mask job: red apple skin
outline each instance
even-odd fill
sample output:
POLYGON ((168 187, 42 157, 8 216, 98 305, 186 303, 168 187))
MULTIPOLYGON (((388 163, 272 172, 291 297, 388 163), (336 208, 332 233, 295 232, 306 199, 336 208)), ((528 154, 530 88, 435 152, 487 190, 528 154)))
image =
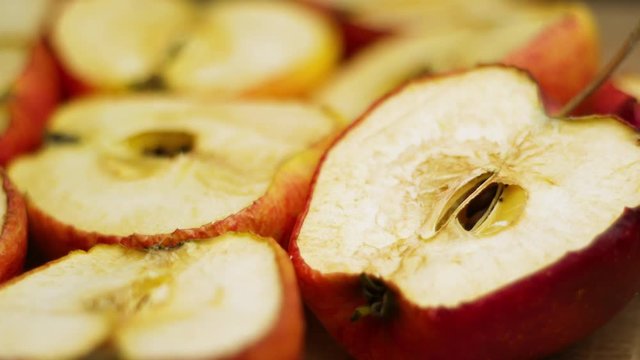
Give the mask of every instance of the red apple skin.
POLYGON ((289 360, 300 359, 303 350, 304 332, 303 310, 298 290, 295 272, 288 255, 276 242, 271 239, 265 239, 274 250, 279 270, 283 288, 283 300, 280 313, 277 317, 277 322, 270 332, 263 338, 240 353, 230 358, 236 360, 265 360, 278 359, 289 360))
MULTIPOLYGON (((297 237, 308 211, 313 195, 313 190, 324 160, 334 146, 330 146, 321 159, 312 182, 309 198, 293 229, 288 250, 294 266, 303 300, 331 335, 354 357, 360 359, 441 359, 445 360, 468 359, 533 359, 555 353, 601 326, 627 304, 640 289, 640 208, 622 209, 620 218, 582 250, 569 253, 545 268, 474 301, 452 308, 422 308, 408 301, 393 284, 386 284, 395 297, 394 312, 386 319, 367 317, 355 322, 350 320, 356 308, 366 304, 358 276, 341 273, 323 274, 310 267, 301 255, 297 242, 297 237)), ((380 103, 401 89, 397 89, 377 101, 370 109, 334 140, 334 144, 359 123, 380 103)))
POLYGON ((599 66, 599 47, 597 41, 597 33, 593 18, 586 9, 579 7, 574 7, 562 19, 546 28, 526 45, 506 56, 502 62, 507 65, 515 66, 528 71, 539 84, 546 103, 558 106, 566 103, 585 87, 597 73, 599 66))
POLYGON ((25 203, 22 197, 3 170, 0 167, 0 179, 7 198, 7 209, 4 220, 4 224, 0 231, 0 283, 5 281, 20 273, 23 267, 27 249, 27 217, 25 207, 25 203))
POLYGON ((13 158, 22 153, 34 150, 41 144, 46 121, 59 103, 61 95, 58 68, 46 45, 41 42, 34 46, 31 58, 23 73, 10 91, 10 97, 7 103, 10 118, 10 122, 6 131, 0 135, 0 166, 5 165, 13 158))
POLYGON ((27 199, 27 208, 30 237, 38 258, 49 260, 62 256, 73 250, 79 249, 86 250, 98 243, 119 244, 135 248, 145 248, 160 244, 164 246, 173 246, 188 240, 213 237, 230 231, 241 232, 250 232, 261 236, 275 238, 283 248, 287 248, 291 230, 299 213, 304 208, 314 170, 329 141, 325 140, 288 160, 276 173, 272 183, 266 193, 240 212, 230 215, 226 218, 197 228, 185 229, 177 229, 171 233, 159 234, 134 234, 126 236, 120 236, 84 231, 57 220, 50 214, 43 212, 27 199))
POLYGON ((623 121, 640 132, 640 104, 635 97, 621 90, 611 81, 607 81, 603 86, 587 99, 585 103, 575 112, 579 115, 599 114, 616 115, 623 121))

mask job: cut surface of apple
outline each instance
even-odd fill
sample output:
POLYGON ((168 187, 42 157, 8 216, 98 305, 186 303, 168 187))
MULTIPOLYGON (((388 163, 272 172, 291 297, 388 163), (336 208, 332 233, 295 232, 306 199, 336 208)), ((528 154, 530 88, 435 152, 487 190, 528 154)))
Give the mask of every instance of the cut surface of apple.
POLYGON ((321 15, 301 5, 290 2, 238 1, 212 2, 202 5, 179 0, 147 1, 109 0, 70 1, 62 11, 55 25, 53 36, 54 44, 67 70, 81 82, 98 89, 123 89, 129 87, 158 86, 180 91, 203 92, 224 96, 247 95, 269 95, 278 96, 297 95, 306 91, 320 81, 333 67, 339 55, 339 41, 331 24, 321 15))
POLYGON ((51 6, 51 0, 25 0, 21 1, 5 0, 0 0, 0 36, 2 43, 20 44, 29 43, 39 37, 42 25, 46 18, 51 6))
POLYGON ((240 358, 251 351, 257 351, 258 358, 273 358, 279 355, 290 360, 297 357, 301 347, 301 308, 297 298, 293 271, 285 253, 272 241, 245 234, 229 234, 216 238, 187 243, 172 249, 140 251, 112 245, 100 245, 87 252, 77 251, 57 261, 34 270, 0 288, 0 313, 3 319, 0 326, 0 358, 76 358, 102 353, 119 357, 141 359, 200 358, 240 358))
MULTIPOLYGON (((15 161, 10 168, 10 174, 19 188, 27 194, 30 206, 79 231, 114 236, 169 234, 179 229, 195 229, 227 220, 233 229, 243 223, 230 218, 246 210, 245 214, 261 226, 253 230, 276 238, 287 224, 263 224, 296 210, 307 187, 299 188, 313 170, 316 162, 295 156, 329 135, 334 129, 334 120, 317 108, 297 102, 267 101, 217 103, 205 101, 142 96, 137 98, 93 97, 70 104, 55 115, 48 129, 50 142, 39 153, 15 161)), ((52 236, 53 230, 43 232, 43 236, 52 236)))
MULTIPOLYGON (((640 205, 640 151, 637 133, 614 118, 597 117, 568 119, 550 118, 543 110, 537 88, 526 74, 511 68, 484 67, 477 70, 412 82, 373 108, 335 143, 320 165, 308 205, 295 231, 290 249, 306 300, 321 320, 356 356, 384 358, 365 344, 383 340, 386 351, 414 336, 402 332, 416 332, 413 345, 439 359, 456 340, 448 337, 460 331, 475 357, 500 358, 539 356, 555 351, 601 324, 639 289, 640 279, 629 272, 640 253, 637 212, 628 212, 622 225, 615 227, 625 208, 640 205), (394 293, 401 307, 389 320, 355 325, 326 312, 333 306, 324 304, 332 291, 348 277, 354 278, 366 274, 394 293), (594 284, 584 283, 578 269, 564 271, 580 261, 580 253, 592 248, 602 233, 605 244, 636 244, 630 251, 610 254, 622 264, 599 270, 594 284), (569 314, 565 330, 553 335, 557 330, 544 312, 525 312, 547 301, 569 314), (621 274, 619 294, 599 294, 597 300, 591 296, 618 279, 605 277, 627 265, 627 272, 621 274), (501 306, 506 315, 491 326, 479 324, 501 306), (527 293, 521 289, 535 283, 547 294, 527 293), (535 336, 520 331, 529 325, 539 327, 535 336), (552 298, 566 286, 568 298, 552 298), (534 337, 544 338, 539 345, 525 344, 534 337), (583 287, 573 298, 573 285, 583 287), (539 279, 525 281, 538 273, 539 279)), ((358 292, 344 290, 344 296, 358 292)))
POLYGON ((470 68, 475 65, 498 62, 511 62, 515 65, 529 70, 546 85, 543 90, 560 99, 553 99, 562 102, 583 86, 596 69, 596 47, 593 32, 593 20, 587 9, 578 5, 568 6, 533 7, 521 21, 495 24, 477 29, 470 26, 437 35, 432 34, 396 37, 380 41, 360 53, 349 62, 315 93, 315 100, 327 106, 346 118, 351 120, 362 114, 373 102, 399 85, 419 75, 440 73, 453 70, 470 68), (572 51, 564 52, 554 48, 553 37, 568 37, 571 45, 577 47, 572 51), (581 64, 576 61, 572 71, 565 71, 575 53, 583 53, 581 64), (537 55, 527 55, 529 50, 542 53, 549 59, 557 58, 557 63, 541 61, 537 55), (554 78, 563 78, 564 84, 549 79, 551 72, 554 78), (564 69, 564 77, 558 74, 559 69, 564 69))

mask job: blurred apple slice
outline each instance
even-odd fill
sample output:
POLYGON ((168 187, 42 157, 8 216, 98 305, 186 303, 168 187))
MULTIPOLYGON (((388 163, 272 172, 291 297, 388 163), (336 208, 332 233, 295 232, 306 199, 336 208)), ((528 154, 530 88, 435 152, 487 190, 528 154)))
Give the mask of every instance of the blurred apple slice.
POLYGON ((322 80, 338 60, 340 49, 339 38, 329 20, 318 12, 292 2, 242 0, 238 1, 206 2, 198 6, 193 2, 177 0, 92 0, 84 1, 72 0, 63 7, 53 29, 53 42, 61 61, 75 83, 84 84, 84 88, 111 90, 138 88, 164 88, 177 91, 207 93, 222 96, 293 96, 305 93, 322 80))
POLYGON ((19 193, 11 183, 2 168, 0 168, 0 182, 2 185, 0 188, 0 283, 18 274, 22 269, 26 253, 27 245, 27 219, 24 201, 19 193))
POLYGON ((569 6, 557 6, 537 7, 531 10, 523 21, 489 26, 481 29, 461 29, 437 36, 429 35, 404 36, 383 40, 363 51, 349 62, 315 94, 314 98, 347 119, 352 120, 362 114, 373 102, 399 85, 416 76, 469 68, 482 63, 502 62, 520 67, 531 72, 540 83, 544 94, 553 104, 566 102, 591 80, 597 69, 597 49, 593 18, 587 8, 577 5, 569 6))
POLYGON ((171 249, 133 250, 118 246, 100 245, 87 252, 78 251, 30 272, 0 288, 0 357, 27 359, 76 358, 96 356, 143 359, 173 359, 177 358, 208 359, 295 359, 299 357, 302 344, 302 315, 292 267, 286 254, 273 241, 246 234, 228 234, 221 237, 183 244, 171 249))
POLYGON ((46 120, 60 99, 59 82, 56 65, 47 48, 39 42, 40 31, 45 20, 45 16, 49 6, 49 1, 39 0, 14 1, 10 0, 0 0, 0 167, 19 154, 34 149, 40 144, 46 120))
POLYGON ((230 230, 249 231, 275 238, 285 244, 293 221, 303 205, 315 165, 324 148, 323 140, 334 131, 335 121, 319 109, 302 103, 265 101, 219 103, 207 101, 142 96, 135 98, 90 98, 73 103, 61 109, 54 117, 49 127, 49 144, 36 154, 18 159, 9 169, 10 176, 27 195, 31 234, 37 247, 50 257, 60 256, 73 249, 87 249, 96 243, 120 243, 144 248, 159 243, 170 245, 195 237, 210 237, 230 230))
POLYGON ((380 102, 350 127, 326 154, 316 174, 308 205, 293 233, 290 250, 305 301, 326 327, 356 358, 503 359, 540 358, 560 350, 605 323, 640 290, 640 151, 637 132, 613 117, 553 118, 544 113, 537 88, 525 72, 513 68, 494 66, 428 79, 415 80, 380 102))

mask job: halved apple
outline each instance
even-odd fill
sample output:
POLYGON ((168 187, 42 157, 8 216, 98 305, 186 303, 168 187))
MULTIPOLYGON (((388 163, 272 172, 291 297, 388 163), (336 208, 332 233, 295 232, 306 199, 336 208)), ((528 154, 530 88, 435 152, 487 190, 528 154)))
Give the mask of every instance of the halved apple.
POLYGON ((412 82, 381 102, 358 121, 328 151, 317 172, 309 202, 293 234, 290 249, 305 301, 332 334, 357 358, 502 359, 537 358, 555 352, 602 325, 640 290, 640 150, 637 132, 612 117, 552 118, 544 113, 537 87, 524 72, 508 67, 483 67, 476 70, 412 82))
POLYGON ((249 0, 197 3, 179 0, 72 0, 62 8, 53 29, 53 41, 55 48, 77 91, 92 89, 112 90, 162 88, 183 92, 207 93, 222 96, 297 96, 305 93, 326 77, 338 60, 341 46, 338 35, 329 19, 320 13, 300 4, 290 2, 249 0))
POLYGON ((298 359, 302 345, 302 310, 295 283, 295 276, 287 255, 274 241, 245 234, 228 234, 221 237, 183 244, 177 248, 141 251, 113 245, 99 245, 88 252, 78 251, 17 278, 0 289, 0 358, 35 359, 101 357, 148 359, 219 359, 298 359))
POLYGON ((314 95, 315 100, 329 107, 345 118, 353 120, 363 113, 373 102, 399 85, 418 75, 433 74, 458 69, 469 68, 482 63, 502 62, 528 70, 539 82, 546 100, 554 104, 561 104, 567 101, 588 83, 598 69, 598 50, 593 19, 588 9, 579 5, 534 7, 521 16, 521 21, 496 24, 479 29, 474 27, 462 28, 439 35, 421 35, 390 38, 379 42, 356 56, 322 87, 314 95))
POLYGON ((58 75, 56 65, 45 45, 38 42, 40 32, 49 4, 47 0, 31 0, 20 2, 9 0, 0 0, 0 165, 4 165, 16 155, 36 148, 41 142, 45 121, 58 103, 60 96, 58 75))
POLYGON ((23 266, 27 248, 27 219, 24 201, 22 197, 12 184, 2 168, 0 168, 0 179, 2 186, 0 189, 0 283, 16 275, 21 271, 23 266))
POLYGON ((58 257, 73 249, 87 249, 97 243, 118 243, 138 247, 147 247, 157 244, 174 245, 186 239, 209 237, 228 231, 248 231, 278 239, 284 246, 295 218, 304 205, 312 174, 325 146, 323 140, 334 131, 335 120, 317 108, 297 102, 270 102, 266 101, 217 103, 212 101, 140 96, 132 98, 101 97, 85 99, 68 105, 55 114, 48 129, 49 142, 41 151, 13 162, 8 173, 27 197, 31 236, 36 247, 47 257, 58 257))

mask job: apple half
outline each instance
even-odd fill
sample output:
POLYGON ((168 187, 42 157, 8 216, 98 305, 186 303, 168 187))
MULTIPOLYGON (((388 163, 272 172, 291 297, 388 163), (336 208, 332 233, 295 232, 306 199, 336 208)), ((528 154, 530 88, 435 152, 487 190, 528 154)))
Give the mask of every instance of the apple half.
POLYGON ((3 169, 0 168, 0 197, 0 283, 5 281, 18 274, 22 271, 27 249, 27 218, 24 201, 21 195, 18 191, 12 184, 3 169))
POLYGON ((478 64, 501 62, 528 70, 540 84, 546 101, 553 105, 563 104, 584 87, 595 74, 598 68, 598 50, 594 20, 588 8, 577 4, 569 5, 536 6, 520 16, 520 21, 493 24, 482 28, 464 27, 437 35, 430 34, 394 37, 382 40, 359 53, 342 67, 339 71, 314 93, 314 99, 349 120, 353 120, 362 114, 373 102, 399 85, 417 76, 473 67, 478 64))
POLYGON ((177 0, 71 0, 61 8, 53 27, 52 42, 67 74, 73 91, 86 92, 91 90, 164 89, 182 92, 215 94, 219 96, 276 97, 296 96, 304 94, 325 78, 339 59, 341 46, 339 37, 330 19, 304 5, 286 1, 258 1, 254 0, 201 2, 177 0))
POLYGON ((17 155, 34 149, 40 145, 46 120, 60 100, 58 71, 54 60, 46 46, 39 40, 40 32, 49 4, 46 0, 28 0, 24 1, 0 0, 0 166, 5 165, 17 155))
POLYGON ((378 103, 335 142, 319 165, 307 206, 294 230, 289 248, 305 301, 328 330, 355 358, 502 359, 536 358, 556 352, 600 326, 627 303, 640 288, 640 150, 637 132, 613 117, 553 118, 544 113, 537 87, 524 71, 497 66, 414 81, 378 103))
POLYGON ((35 246, 47 258, 58 257, 74 249, 87 249, 97 243, 117 243, 137 247, 146 247, 158 244, 174 245, 187 239, 210 237, 229 231, 246 231, 277 239, 284 247, 296 217, 304 205, 314 169, 336 124, 334 119, 318 108, 298 102, 286 101, 217 102, 156 96, 141 96, 132 98, 108 97, 87 98, 67 105, 56 113, 48 128, 48 144, 38 152, 21 158, 12 163, 8 173, 27 198, 30 230, 35 246))
POLYGON ((89 357, 141 359, 298 359, 302 346, 302 307, 297 293, 295 274, 286 254, 273 240, 237 233, 196 242, 188 242, 171 249, 151 249, 143 251, 110 245, 99 245, 87 252, 77 251, 11 281, 0 289, 0 357, 20 359, 82 358, 89 357))

